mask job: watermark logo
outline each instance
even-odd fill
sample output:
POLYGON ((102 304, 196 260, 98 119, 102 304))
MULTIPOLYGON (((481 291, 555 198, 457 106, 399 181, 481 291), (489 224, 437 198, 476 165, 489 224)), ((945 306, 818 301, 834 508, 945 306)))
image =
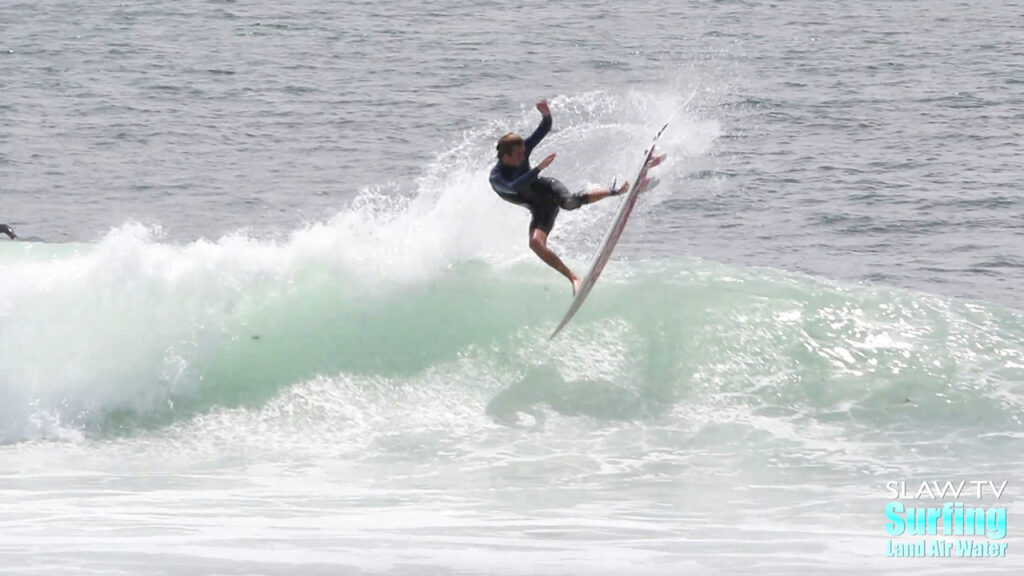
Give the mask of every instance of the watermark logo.
POLYGON ((918 483, 903 480, 886 482, 886 496, 890 499, 885 508, 885 530, 889 538, 886 544, 886 555, 890 557, 984 558, 1005 557, 1007 553, 1006 533, 1007 507, 999 504, 1008 485, 1007 481, 974 480, 962 481, 923 481, 918 483))

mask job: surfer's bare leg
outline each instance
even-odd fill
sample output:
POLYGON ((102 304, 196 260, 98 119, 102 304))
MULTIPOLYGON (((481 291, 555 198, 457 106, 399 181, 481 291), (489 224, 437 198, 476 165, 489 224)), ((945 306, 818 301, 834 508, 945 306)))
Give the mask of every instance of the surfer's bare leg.
POLYGON ((579 286, 580 280, 546 244, 547 238, 547 234, 543 229, 536 228, 531 230, 530 235, 530 248, 547 264, 559 272, 568 279, 572 284, 574 296, 577 291, 579 286))
POLYGON ((568 210, 574 210, 583 205, 590 204, 601 200, 611 196, 617 196, 627 191, 629 187, 628 181, 614 189, 609 188, 588 192, 570 193, 568 189, 560 182, 551 178, 542 179, 542 185, 547 187, 549 191, 557 197, 560 208, 568 210))
POLYGON ((613 189, 609 188, 591 192, 588 193, 589 203, 592 203, 606 198, 612 196, 618 196, 629 190, 629 182, 625 181, 617 188, 613 189))

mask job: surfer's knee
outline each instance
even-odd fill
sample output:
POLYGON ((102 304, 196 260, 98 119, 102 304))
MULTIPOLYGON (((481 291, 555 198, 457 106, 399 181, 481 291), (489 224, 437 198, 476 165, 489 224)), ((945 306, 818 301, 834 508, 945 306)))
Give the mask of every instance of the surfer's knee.
POLYGON ((543 251, 546 247, 546 234, 540 228, 536 228, 530 231, 529 247, 535 252, 543 251))
POLYGON ((582 205, 579 194, 573 194, 559 181, 550 177, 544 182, 557 201, 558 206, 567 210, 573 210, 582 205))
POLYGON ((591 203, 591 197, 589 193, 582 192, 571 195, 561 197, 560 205, 563 209, 570 210, 576 209, 583 205, 591 203))

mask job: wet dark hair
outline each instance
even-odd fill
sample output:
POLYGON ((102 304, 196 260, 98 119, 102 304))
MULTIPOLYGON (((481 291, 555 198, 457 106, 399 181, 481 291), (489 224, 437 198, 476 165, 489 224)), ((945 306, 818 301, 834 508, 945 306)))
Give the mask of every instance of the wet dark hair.
POLYGON ((524 142, 522 138, 514 133, 509 133, 500 138, 497 145, 497 154, 499 159, 506 155, 510 154, 519 146, 523 145, 524 142))

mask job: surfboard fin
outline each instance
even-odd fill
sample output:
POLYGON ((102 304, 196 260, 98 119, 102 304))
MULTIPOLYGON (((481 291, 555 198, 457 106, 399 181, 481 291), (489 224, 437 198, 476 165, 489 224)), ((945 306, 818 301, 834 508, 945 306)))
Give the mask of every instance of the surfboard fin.
POLYGON ((647 192, 657 187, 660 182, 658 178, 654 177, 649 177, 644 180, 641 186, 639 192, 647 192))
POLYGON ((655 167, 659 165, 664 161, 668 154, 661 154, 659 155, 652 155, 650 159, 646 164, 646 168, 651 168, 655 167))

